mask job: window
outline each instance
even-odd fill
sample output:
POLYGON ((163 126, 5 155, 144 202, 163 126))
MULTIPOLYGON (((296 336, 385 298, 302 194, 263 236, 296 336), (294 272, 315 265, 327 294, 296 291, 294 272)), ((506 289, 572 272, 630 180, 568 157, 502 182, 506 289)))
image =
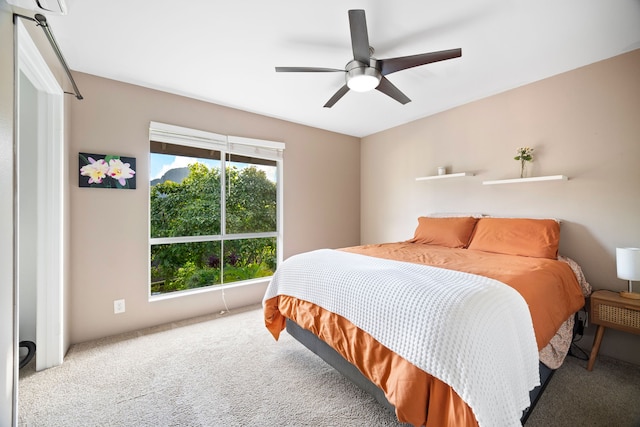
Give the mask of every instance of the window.
POLYGON ((284 144, 222 135, 151 122, 150 131, 150 295, 156 296, 175 292, 250 281, 272 275, 281 257, 281 198, 280 181, 284 144))

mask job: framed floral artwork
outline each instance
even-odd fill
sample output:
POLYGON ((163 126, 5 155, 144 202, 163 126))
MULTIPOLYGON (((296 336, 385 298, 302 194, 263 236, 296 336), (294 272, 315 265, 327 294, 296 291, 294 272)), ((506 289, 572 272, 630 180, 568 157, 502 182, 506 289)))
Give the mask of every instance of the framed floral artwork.
POLYGON ((80 152, 79 155, 79 187, 86 187, 108 188, 121 189, 136 189, 136 159, 132 157, 127 157, 115 155, 109 155, 85 153, 80 152))

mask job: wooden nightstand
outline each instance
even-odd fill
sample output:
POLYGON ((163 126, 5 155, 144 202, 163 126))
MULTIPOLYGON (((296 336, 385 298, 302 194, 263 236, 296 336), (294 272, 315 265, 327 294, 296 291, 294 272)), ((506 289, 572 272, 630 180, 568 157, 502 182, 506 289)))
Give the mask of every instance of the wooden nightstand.
POLYGON ((640 334, 640 300, 630 299, 622 297, 616 292, 605 290, 599 290, 592 293, 590 298, 591 318, 591 322, 598 325, 593 345, 587 367, 588 372, 592 370, 600 347, 604 332, 607 327, 637 334, 640 334))

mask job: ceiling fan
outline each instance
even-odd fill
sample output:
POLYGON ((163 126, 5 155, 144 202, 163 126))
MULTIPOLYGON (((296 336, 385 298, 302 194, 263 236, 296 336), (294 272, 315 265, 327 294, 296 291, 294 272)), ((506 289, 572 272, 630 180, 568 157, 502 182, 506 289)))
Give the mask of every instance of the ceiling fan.
POLYGON ((352 47, 354 59, 347 63, 344 70, 331 68, 307 67, 275 67, 276 72, 341 72, 345 73, 346 84, 339 89, 327 102, 323 107, 330 108, 350 90, 364 92, 375 89, 404 104, 412 101, 384 76, 398 71, 435 62, 461 57, 461 48, 386 59, 376 59, 372 57, 374 51, 369 44, 365 13, 364 10, 348 10, 352 47))

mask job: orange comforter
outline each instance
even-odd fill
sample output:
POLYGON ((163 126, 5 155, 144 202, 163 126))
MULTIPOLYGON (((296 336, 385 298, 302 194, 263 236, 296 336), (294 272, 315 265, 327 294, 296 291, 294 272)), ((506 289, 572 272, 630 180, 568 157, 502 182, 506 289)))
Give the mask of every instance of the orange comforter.
MULTIPOLYGON (((285 325, 285 318, 291 319, 326 342, 360 370, 366 377, 383 390, 389 402, 395 406, 398 420, 418 426, 477 426, 474 414, 466 403, 446 384, 414 366, 381 344, 347 320, 316 305, 288 296, 280 295, 264 302, 265 325, 277 340, 285 325)), ((378 257, 429 265, 481 275, 501 281, 516 289, 528 303, 539 349, 543 348, 567 318, 584 305, 584 298, 574 273, 566 263, 547 259, 494 254, 466 249, 454 249, 437 246, 402 242, 352 247, 342 250, 378 257)))

